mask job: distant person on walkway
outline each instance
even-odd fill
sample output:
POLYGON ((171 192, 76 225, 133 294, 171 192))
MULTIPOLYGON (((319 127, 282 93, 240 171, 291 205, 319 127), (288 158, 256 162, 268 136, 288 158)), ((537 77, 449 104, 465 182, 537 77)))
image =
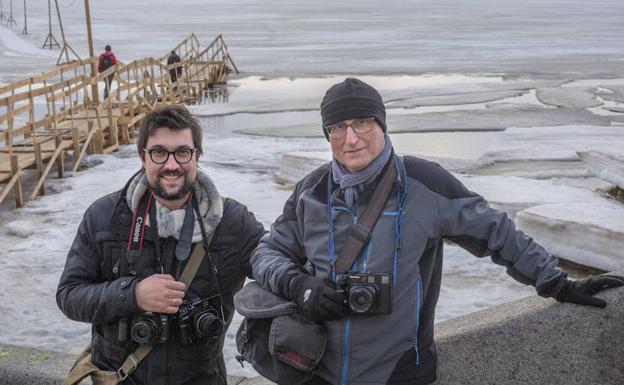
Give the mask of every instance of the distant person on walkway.
POLYGON ((116 371, 137 347, 150 345, 154 347, 123 384, 175 385, 180 384, 226 385, 226 370, 222 351, 225 334, 234 314, 233 293, 241 288, 246 277, 251 277, 250 256, 264 232, 263 226, 245 206, 233 199, 221 196, 215 184, 207 173, 197 166, 202 153, 202 129, 198 121, 181 105, 157 107, 142 120, 136 147, 143 167, 129 179, 122 189, 98 199, 86 211, 68 255, 56 295, 58 306, 71 319, 92 324, 91 362, 101 369, 116 371), (188 287, 179 279, 198 247, 206 251, 198 270, 188 287))
MULTIPOLYGON (((105 45, 105 52, 100 55, 98 62, 98 73, 101 73, 105 71, 109 68, 117 64, 116 58, 114 54, 111 49, 111 45, 105 45)), ((112 73, 103 80, 105 81, 104 98, 108 98, 110 88, 114 77, 114 73, 112 73)))
POLYGON ((440 291, 444 240, 450 240, 478 257, 489 256, 493 262, 505 266, 509 275, 521 283, 533 285, 539 295, 562 301, 605 308, 606 302, 592 296, 601 290, 624 285, 624 278, 611 276, 594 277, 580 281, 571 281, 557 265, 557 259, 518 229, 507 215, 492 208, 484 198, 471 191, 438 164, 414 157, 396 155, 387 132, 385 107, 380 94, 371 86, 355 78, 348 78, 328 89, 321 103, 322 128, 333 154, 333 160, 305 176, 297 185, 268 234, 263 237, 251 260, 254 278, 265 288, 298 304, 303 315, 322 324, 328 333, 327 347, 310 385, 385 384, 419 385, 430 384, 436 380, 436 347, 433 339, 435 309, 440 291), (383 207, 370 233, 359 222, 366 209, 373 205, 372 194, 388 171, 391 192, 379 200, 383 207), (364 243, 353 256, 352 264, 340 254, 351 235, 364 243), (338 261, 347 261, 343 270, 338 261))
MULTIPOLYGON (((171 68, 169 71, 172 84, 173 83, 175 83, 182 73, 182 66, 180 66, 176 68, 171 68)), ((167 65, 171 65, 177 63, 178 63, 182 60, 180 58, 175 51, 171 51, 171 52, 167 60, 167 65)))

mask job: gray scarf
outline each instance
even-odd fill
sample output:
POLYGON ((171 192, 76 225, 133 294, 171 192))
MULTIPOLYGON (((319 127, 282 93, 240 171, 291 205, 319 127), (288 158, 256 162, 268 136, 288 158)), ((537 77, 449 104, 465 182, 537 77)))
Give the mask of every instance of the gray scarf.
POLYGON ((390 157, 393 147, 389 136, 385 133, 385 143, 384 148, 380 154, 366 167, 355 172, 350 172, 333 157, 332 164, 332 176, 335 183, 339 184, 344 193, 345 202, 350 209, 357 202, 360 191, 363 187, 377 178, 390 157))
MULTIPOLYGON (((207 235, 209 239, 219 223, 223 214, 223 203, 220 195, 214 184, 207 174, 202 170, 198 168, 196 179, 192 187, 194 196, 198 203, 199 212, 205 227, 207 235)), ((161 204, 156 200, 156 215, 158 226, 158 233, 161 238, 166 238, 171 236, 179 240, 182 227, 186 211, 184 207, 176 210, 171 210, 161 204)), ((126 200, 131 210, 134 212, 138 206, 142 197, 148 190, 147 178, 143 170, 133 178, 128 187, 126 194, 126 200)), ((195 212, 195 223, 193 229, 192 243, 196 243, 202 240, 201 229, 195 212)), ((145 223, 149 225, 149 220, 145 223)))

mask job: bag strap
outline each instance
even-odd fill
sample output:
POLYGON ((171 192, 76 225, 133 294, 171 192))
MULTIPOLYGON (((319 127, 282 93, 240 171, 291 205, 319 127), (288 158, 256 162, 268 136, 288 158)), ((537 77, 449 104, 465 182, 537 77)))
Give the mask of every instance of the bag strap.
POLYGON ((377 221, 382 211, 393 184, 397 176, 397 170, 392 158, 389 165, 386 169, 382 178, 374 191, 369 204, 362 214, 359 221, 353 225, 350 235, 339 255, 335 262, 335 269, 336 273, 341 274, 346 273, 351 267, 353 263, 362 250, 365 245, 370 241, 372 229, 377 221))
MULTIPOLYGON (((118 382, 124 381, 131 373, 135 371, 141 361, 150 353, 154 346, 145 344, 140 346, 128 356, 120 368, 117 370, 118 382)), ((203 242, 199 242, 195 247, 180 277, 180 281, 186 285, 185 292, 187 291, 199 268, 206 254, 206 251, 203 245, 203 242)), ((207 243, 211 243, 209 239, 207 243)))

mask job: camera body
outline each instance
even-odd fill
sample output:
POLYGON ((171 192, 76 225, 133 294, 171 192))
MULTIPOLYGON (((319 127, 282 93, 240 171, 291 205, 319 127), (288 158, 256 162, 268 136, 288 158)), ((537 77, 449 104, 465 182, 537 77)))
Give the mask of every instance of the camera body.
POLYGON ((338 274, 336 282, 336 286, 344 290, 348 305, 350 309, 353 313, 370 315, 375 314, 390 314, 392 311, 392 275, 389 273, 358 273, 350 272, 346 274, 338 274))
POLYGON ((209 339, 219 337, 223 334, 225 327, 225 322, 222 307, 222 300, 220 295, 216 295, 205 299, 195 298, 185 300, 178 310, 178 322, 181 344, 188 345, 209 339))
POLYGON ((153 345, 166 343, 169 339, 170 334, 169 319, 168 315, 146 312, 136 316, 132 322, 130 330, 130 336, 133 341, 139 344, 146 344, 153 345))

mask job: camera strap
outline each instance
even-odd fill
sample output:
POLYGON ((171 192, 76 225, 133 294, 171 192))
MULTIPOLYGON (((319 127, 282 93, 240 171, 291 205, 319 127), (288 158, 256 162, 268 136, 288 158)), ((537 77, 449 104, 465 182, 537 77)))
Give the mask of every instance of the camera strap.
POLYGON ((121 271, 120 276, 125 276, 127 273, 133 276, 137 274, 134 268, 134 262, 140 257, 142 249, 146 223, 148 218, 153 201, 153 194, 150 193, 148 196, 144 196, 140 201, 138 206, 134 213, 128 241, 127 250, 125 254, 126 259, 125 263, 120 263, 120 267, 121 271), (130 271, 125 272, 126 267, 130 271))
MULTIPOLYGON (((185 292, 187 291, 197 272, 203 260, 207 253, 207 248, 210 243, 213 233, 212 233, 209 240, 204 237, 204 244, 200 243, 196 244, 196 245, 184 268, 180 277, 179 281, 184 283, 186 287, 185 292)), ((150 353, 154 346, 146 344, 140 346, 126 358, 124 362, 117 372, 118 381, 121 382, 125 380, 138 366, 141 361, 150 353)))
POLYGON ((397 175, 396 167, 394 163, 394 159, 391 158, 387 167, 379 183, 375 189, 368 205, 360 217, 359 221, 353 225, 350 235, 335 262, 334 268, 337 274, 342 274, 348 272, 355 260, 370 240, 372 229, 377 221, 384 207, 392 186, 396 179, 397 175))

